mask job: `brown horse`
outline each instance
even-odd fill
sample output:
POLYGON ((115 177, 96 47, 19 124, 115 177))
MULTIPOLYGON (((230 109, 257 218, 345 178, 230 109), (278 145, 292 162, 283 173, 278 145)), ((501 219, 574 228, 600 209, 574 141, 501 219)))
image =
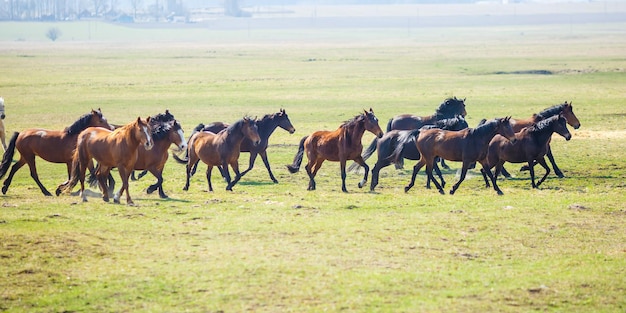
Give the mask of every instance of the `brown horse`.
MULTIPOLYGON (((256 122, 261 140, 258 145, 254 145, 250 139, 244 138, 240 147, 240 152, 250 152, 249 167, 240 174, 243 176, 248 172, 253 169, 257 155, 260 155, 263 162, 268 172, 270 178, 274 183, 278 183, 278 181, 272 173, 267 154, 267 149, 269 145, 269 138, 278 126, 291 134, 292 134, 296 131, 284 109, 280 109, 279 112, 272 114, 268 114, 256 122)), ((217 133, 227 128, 229 125, 222 122, 215 122, 205 126, 202 124, 198 125, 194 131, 207 131, 217 133)), ((192 174, 195 173, 195 165, 192 174)))
MULTIPOLYGON (((388 121, 386 132, 394 130, 412 130, 420 128, 427 125, 434 125, 440 120, 452 118, 459 116, 465 117, 467 114, 465 106, 465 99, 458 99, 454 97, 445 99, 439 106, 434 114, 427 116, 418 116, 411 114, 402 114, 395 116, 388 121)), ((375 138, 367 148, 363 151, 362 156, 363 160, 367 160, 377 149, 377 139, 375 138)), ((349 168, 350 171, 357 170, 359 164, 353 163, 349 168)), ((403 163, 403 159, 399 161, 398 166, 402 167, 403 163)), ((449 168, 445 164, 442 159, 442 166, 445 168, 449 168)))
POLYGON ((489 144, 488 151, 486 157, 479 161, 482 165, 483 169, 481 170, 487 187, 489 187, 489 183, 485 170, 490 171, 494 166, 496 169, 493 178, 494 189, 499 190, 496 184, 497 179, 502 167, 505 162, 518 163, 527 163, 529 167, 531 179, 531 184, 532 188, 537 188, 546 178, 551 171, 545 161, 544 157, 548 150, 552 134, 556 132, 567 140, 571 140, 571 135, 566 125, 566 120, 563 114, 560 114, 541 121, 531 126, 527 127, 516 133, 513 140, 509 140, 497 134, 489 144), (535 184, 534 162, 537 161, 546 171, 545 175, 535 184))
MULTIPOLYGON (((572 102, 565 101, 564 103, 552 106, 547 108, 527 119, 511 119, 511 126, 516 133, 527 127, 531 126, 541 121, 556 115, 563 114, 568 124, 577 130, 581 125, 577 117, 573 111, 572 102)), ((556 174, 559 178, 563 178, 564 175, 555 162, 548 140, 548 149, 546 154, 556 174)), ((506 177, 510 177, 510 174, 502 166, 502 174, 506 177)), ((526 169, 525 165, 522 170, 526 169)))
POLYGON ((358 185, 359 189, 363 187, 367 181, 369 170, 369 166, 366 164, 361 156, 362 148, 362 136, 366 130, 380 138, 384 135, 371 108, 369 112, 364 110, 364 113, 360 114, 343 124, 335 131, 317 131, 308 136, 305 136, 300 142, 299 149, 295 157, 292 165, 286 165, 291 173, 298 172, 302 161, 304 152, 306 152, 308 163, 305 168, 310 179, 309 183, 308 190, 316 190, 316 184, 314 178, 325 160, 340 162, 341 175, 342 181, 342 191, 347 192, 345 183, 346 175, 346 164, 347 160, 353 160, 358 164, 365 168, 365 172, 364 177, 358 185))
POLYGON ((39 179, 35 163, 35 157, 38 156, 51 163, 66 163, 69 180, 71 171, 73 152, 76 146, 77 138, 80 132, 89 127, 102 127, 108 129, 114 129, 104 117, 99 109, 86 114, 82 116, 70 126, 61 131, 41 129, 37 128, 33 129, 28 129, 20 133, 15 132, 9 143, 9 146, 5 152, 0 167, 0 179, 6 174, 7 170, 11 163, 16 147, 20 154, 20 159, 13 165, 9 174, 2 187, 2 193, 6 194, 15 173, 24 165, 28 164, 31 176, 35 181, 44 195, 51 196, 51 194, 43 185, 39 179))
POLYGON ((187 159, 183 160, 174 155, 174 158, 180 163, 186 163, 186 183, 183 190, 188 190, 193 168, 196 163, 201 160, 208 165, 206 175, 208 183, 209 191, 213 191, 211 179, 212 170, 214 166, 222 166, 222 174, 227 183, 226 190, 232 191, 232 187, 240 180, 241 176, 238 161, 240 153, 240 146, 245 137, 252 141, 253 145, 258 145, 261 140, 256 123, 256 120, 245 117, 234 123, 224 130, 216 134, 212 132, 197 132, 191 136, 187 149, 188 153, 187 159), (233 170, 235 177, 232 181, 228 168, 229 164, 233 170))
POLYGON ((56 191, 57 196, 62 192, 70 192, 80 180, 81 185, 80 192, 83 201, 87 201, 84 191, 85 172, 88 164, 93 157, 98 163, 100 168, 97 173, 103 193, 103 200, 108 203, 109 199, 108 189, 104 181, 104 177, 108 177, 111 168, 117 167, 122 181, 122 187, 114 196, 114 202, 119 203, 121 195, 125 190, 127 205, 134 205, 129 193, 128 179, 137 159, 139 145, 143 145, 147 151, 154 147, 149 123, 150 117, 145 121, 138 116, 137 120, 113 131, 102 128, 89 127, 79 134, 73 158, 71 178, 69 182, 59 185, 56 191))
MULTIPOLYGON (((143 170, 148 171, 154 175, 157 179, 156 183, 149 186, 146 191, 150 194, 158 189, 160 198, 167 198, 162 186, 163 180, 163 170, 169 155, 168 150, 173 143, 178 147, 179 151, 186 150, 187 146, 182 128, 179 122, 167 111, 165 114, 159 114, 155 115, 150 118, 151 133, 154 143, 153 149, 147 150, 141 146, 138 149, 137 161, 134 166, 134 170, 143 170)), ((90 185, 94 186, 97 182, 97 175, 90 175, 89 180, 90 185)), ((109 191, 114 187, 109 186, 109 191)))
MULTIPOLYGON (((443 188, 434 178, 432 172, 436 156, 452 161, 463 161, 461 174, 459 180, 453 186, 449 194, 454 194, 457 189, 466 176, 468 168, 475 162, 484 159, 487 152, 488 145, 491 140, 497 133, 507 138, 514 138, 514 133, 509 122, 510 117, 491 120, 475 128, 468 128, 458 131, 450 131, 438 129, 429 129, 421 131, 416 142, 417 148, 421 155, 421 159, 414 167, 410 183, 405 188, 406 193, 414 184, 415 178, 420 169, 425 165, 428 177, 436 186, 441 194, 444 194, 443 188)), ((493 175, 489 169, 485 169, 488 176, 493 180, 493 175)), ((500 190, 496 190, 498 194, 502 194, 500 190)))

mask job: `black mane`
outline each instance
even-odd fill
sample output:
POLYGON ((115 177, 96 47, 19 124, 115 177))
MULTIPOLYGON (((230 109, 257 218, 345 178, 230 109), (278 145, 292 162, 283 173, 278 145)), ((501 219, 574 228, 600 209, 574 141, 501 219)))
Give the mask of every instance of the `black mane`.
POLYGON ((543 110, 537 114, 535 115, 541 120, 547 119, 548 118, 552 116, 560 114, 563 110, 565 108, 566 104, 560 104, 549 107, 543 110))
POLYGON ((66 128, 65 131, 68 135, 74 135, 78 134, 89 126, 90 124, 93 112, 94 112, 98 115, 101 120, 102 118, 102 113, 99 111, 94 111, 83 115, 71 125, 66 128))
POLYGON ((483 124, 476 127, 471 130, 471 134, 482 135, 492 131, 496 128, 499 122, 499 119, 493 119, 487 121, 483 124))

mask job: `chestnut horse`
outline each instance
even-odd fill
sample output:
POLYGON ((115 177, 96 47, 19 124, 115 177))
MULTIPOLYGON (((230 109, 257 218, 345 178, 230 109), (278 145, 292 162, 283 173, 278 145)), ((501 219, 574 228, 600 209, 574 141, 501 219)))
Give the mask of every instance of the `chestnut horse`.
MULTIPOLYGON (((577 130, 581 125, 577 117, 573 111, 572 102, 565 101, 564 103, 552 106, 547 108, 527 119, 511 119, 511 125, 515 133, 518 132, 527 127, 546 119, 556 115, 563 114, 568 124, 577 130)), ((553 168, 555 173, 559 178, 563 178, 564 175, 555 162, 548 140, 548 146, 546 154, 553 168)), ((506 177, 510 177, 510 174, 502 166, 502 174, 506 177)), ((525 165, 522 169, 523 170, 527 169, 525 165)))
POLYGON ((2 162, 0 164, 0 179, 6 174, 7 170, 11 163, 16 147, 20 154, 20 159, 13 165, 9 174, 2 187, 2 193, 6 194, 15 173, 24 165, 28 164, 31 176, 35 181, 44 195, 51 196, 51 194, 40 182, 35 164, 35 157, 38 156, 51 163, 66 163, 69 180, 71 171, 73 152, 76 146, 77 138, 80 132, 89 127, 102 127, 108 129, 113 129, 102 114, 99 108, 82 116, 70 126, 61 131, 41 129, 37 128, 33 129, 28 129, 20 133, 14 133, 4 154, 2 162))
MULTIPOLYGON (((453 195, 466 176, 468 168, 475 162, 484 159, 487 152, 488 144, 495 135, 499 134, 507 138, 514 138, 514 133, 509 122, 510 117, 491 120, 475 128, 468 128, 458 131, 450 131, 438 129, 430 129, 421 131, 419 136, 416 141, 417 147, 421 155, 421 159, 414 167, 410 183, 405 188, 406 193, 414 184, 416 175, 425 164, 428 177, 436 186, 441 194, 444 194, 443 188, 433 177, 432 172, 436 156, 452 161, 462 161, 463 163, 460 177, 449 193, 453 195)), ((493 180, 493 175, 489 169, 485 169, 488 176, 493 180)), ((498 195, 503 193, 497 189, 498 195)))
POLYGON ((187 159, 183 160, 174 155, 174 158, 180 163, 186 163, 186 183, 183 190, 188 190, 193 168, 196 163, 201 160, 208 165, 206 175, 208 183, 209 191, 213 191, 211 179, 212 170, 214 166, 222 166, 222 174, 227 183, 226 190, 232 191, 232 187, 240 180, 241 176, 238 161, 240 153, 240 147, 243 140, 247 138, 251 141, 253 145, 258 145, 261 140, 255 120, 247 117, 244 118, 234 123, 224 130, 216 134, 212 132, 197 132, 191 136, 187 149, 187 159), (228 168, 229 164, 235 175, 232 181, 228 168))
POLYGON ((369 171, 369 167, 364 161, 361 154, 363 148, 362 143, 362 136, 366 130, 381 138, 383 134, 373 110, 370 108, 369 112, 364 110, 364 112, 345 122, 336 131, 317 131, 308 136, 303 137, 300 142, 299 149, 295 157, 292 165, 286 165, 291 173, 298 173, 305 151, 308 159, 308 163, 305 168, 310 179, 309 183, 308 190, 316 190, 316 185, 314 178, 325 160, 340 162, 342 185, 342 191, 347 192, 345 183, 346 175, 346 164, 347 160, 353 160, 358 164, 365 168, 365 173, 363 179, 358 185, 359 189, 363 187, 367 181, 369 171))
MULTIPOLYGON (((389 120, 386 129, 387 132, 394 130, 411 130, 418 129, 426 125, 433 125, 438 121, 444 119, 453 118, 459 115, 465 117, 467 113, 465 106, 465 99, 458 99, 454 97, 445 99, 439 106, 434 114, 427 116, 418 116, 411 114, 404 114, 398 115, 389 120)), ((377 149, 377 139, 375 138, 367 148, 363 151, 362 156, 363 160, 367 160, 377 149)), ((350 165, 349 170, 352 171, 357 169, 358 165, 357 163, 350 165)), ((442 161, 442 166, 447 167, 442 161)))
POLYGON ((93 157, 98 163, 99 169, 97 173, 103 193, 103 200, 108 203, 109 199, 108 189, 104 181, 112 168, 117 167, 122 181, 122 187, 114 196, 114 202, 119 204, 122 193, 126 192, 126 201, 129 206, 134 204, 129 193, 128 182, 130 174, 137 159, 139 145, 143 145, 146 150, 150 150, 153 146, 153 142, 149 123, 150 117, 145 121, 138 116, 137 120, 113 131, 102 128, 92 127, 86 129, 79 134, 73 158, 71 176, 70 181, 60 185, 56 191, 57 196, 62 192, 70 192, 80 180, 81 185, 80 192, 83 202, 87 201, 84 191, 85 172, 88 164, 93 157))
MULTIPOLYGON (((411 130, 393 130, 385 133, 383 137, 377 140, 377 161, 372 170, 372 176, 370 190, 373 192, 378 183, 379 173, 381 169, 392 164, 397 164, 404 158, 411 160, 420 160, 420 155, 417 149, 415 141, 421 130, 425 129, 436 128, 447 130, 460 130, 468 127, 466 120, 460 115, 453 118, 445 119, 437 121, 434 125, 428 125, 419 129, 411 130)), ((435 170, 443 183, 443 178, 441 172, 435 163, 435 170)))
MULTIPOLYGON (((179 151, 186 150, 187 144, 184 138, 183 130, 179 122, 166 110, 166 114, 158 114, 151 117, 149 122, 152 130, 151 134, 154 142, 152 149, 148 150, 140 146, 138 150, 137 160, 133 169, 148 171, 154 175, 157 179, 156 183, 149 186, 146 191, 150 194, 158 189, 160 198, 167 198, 168 196, 164 193, 162 185, 163 181, 162 173, 169 156, 168 150, 173 143, 178 147, 179 151)), ((94 186, 98 178, 94 175, 90 175, 89 180, 90 185, 94 186)), ((109 191, 114 187, 109 186, 109 191)))
POLYGON ((516 133, 513 140, 509 140, 497 134, 489 144, 487 154, 485 158, 479 161, 482 165, 483 169, 481 170, 487 187, 489 187, 489 183, 485 170, 489 171, 494 167, 496 167, 493 179, 494 189, 499 190, 496 184, 497 179, 502 167, 505 162, 518 163, 527 163, 529 167, 531 179, 531 184, 532 188, 537 188, 546 178, 550 172, 550 170, 544 159, 549 147, 548 144, 551 140, 552 134, 556 132, 567 140, 571 140, 571 135, 566 125, 566 120, 563 114, 559 114, 527 127, 516 133), (534 162, 537 161, 546 171, 545 175, 535 184, 534 162))
MULTIPOLYGON (((240 148, 240 152, 250 152, 249 167, 240 174, 243 176, 253 168, 257 155, 260 155, 263 162, 268 172, 270 178, 274 183, 278 183, 278 181, 272 173, 266 151, 269 145, 269 138, 277 127, 279 127, 292 134, 296 131, 284 109, 280 109, 277 113, 265 115, 261 119, 257 121, 258 132, 261 139, 260 143, 258 145, 254 145, 250 139, 246 138, 242 141, 240 148)), ((202 124, 198 125, 193 131, 207 131, 217 133, 228 127, 228 124, 220 122, 215 122, 205 126, 202 124)), ((195 172, 196 164, 192 171, 192 176, 195 172)))

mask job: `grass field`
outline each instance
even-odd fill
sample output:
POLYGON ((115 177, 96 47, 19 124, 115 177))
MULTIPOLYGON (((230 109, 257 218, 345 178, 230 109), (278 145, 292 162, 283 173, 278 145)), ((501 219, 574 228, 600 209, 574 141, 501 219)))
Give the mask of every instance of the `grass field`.
MULTIPOLYGON (((270 140, 269 157, 279 184, 272 184, 261 162, 230 193, 214 173, 214 192, 208 194, 202 164, 188 191, 184 193, 184 167, 170 160, 166 167, 164 187, 170 198, 163 201, 142 191, 154 181, 149 175, 129 186, 137 207, 104 203, 96 196, 83 203, 73 196, 43 197, 24 167, 16 175, 6 195, 0 196, 0 311, 15 312, 317 312, 321 311, 456 312, 502 311, 623 312, 626 308, 626 195, 626 131, 623 125, 626 114, 626 24, 561 25, 407 30, 361 30, 222 32, 174 29, 162 41, 151 41, 153 30, 131 30, 106 24, 96 26, 107 40, 46 42, 28 39, 45 32, 46 26, 18 40, 3 26, 0 31, 0 94, 6 101, 6 127, 9 133, 35 127, 63 129, 92 108, 100 108, 111 123, 122 124, 169 109, 181 122, 188 135, 198 122, 234 121, 245 115, 260 116, 284 108, 297 130, 292 136, 278 128, 270 140), (410 162, 404 170, 383 169, 376 194, 356 188, 361 174, 348 174, 348 194, 341 193, 338 163, 327 162, 318 173, 316 192, 306 192, 306 173, 289 174, 284 166, 292 161, 300 138, 318 129, 333 129, 363 110, 372 107, 382 123, 398 113, 431 114, 443 99, 452 96, 466 98, 469 125, 476 125, 480 119, 505 116, 526 117, 552 105, 571 100, 582 125, 570 142, 555 136, 552 148, 565 178, 550 177, 537 191, 530 188, 529 174, 517 171, 517 164, 508 166, 516 178, 500 181, 503 197, 484 187, 480 173, 473 170, 453 197, 424 189, 424 174, 409 193, 402 192, 410 177, 410 162), (540 70, 551 71, 551 75, 514 74, 540 70)), ((40 179, 51 191, 65 179, 65 166, 37 160, 40 179)), ((452 162, 445 179, 452 183, 460 164, 452 162)), ((65 36, 85 30, 85 23, 63 31, 65 36)), ((364 145, 375 137, 366 133, 364 145)), ((242 154, 242 166, 247 165, 247 154, 242 154)))

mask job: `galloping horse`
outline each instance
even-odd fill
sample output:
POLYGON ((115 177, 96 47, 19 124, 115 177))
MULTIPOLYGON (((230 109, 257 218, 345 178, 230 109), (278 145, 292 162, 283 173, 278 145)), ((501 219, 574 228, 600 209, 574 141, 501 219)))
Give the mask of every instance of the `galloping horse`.
MULTIPOLYGON (((157 179, 156 183, 149 186, 146 191, 150 194, 158 189, 160 198, 168 198, 164 192, 162 187, 163 179, 162 173, 167 160, 169 156, 168 151, 169 147, 174 143, 181 151, 186 150, 187 146, 182 128, 179 122, 167 111, 165 114, 158 114, 151 117, 149 121, 152 130, 151 135, 154 142, 152 149, 148 150, 141 146, 138 149, 137 160, 134 166, 133 170, 141 170, 148 171, 154 175, 157 179)), ((96 179, 95 175, 90 175, 89 182, 92 186, 96 183, 96 179)))
POLYGON ((516 133, 513 140, 509 140, 497 134, 489 144, 487 153, 485 158, 479 161, 484 169, 481 169, 487 188, 490 185, 485 171, 490 171, 494 166, 496 167, 493 179, 494 189, 499 190, 496 184, 497 179, 502 167, 505 162, 518 163, 527 163, 530 171, 531 181, 532 188, 537 188, 546 178, 550 172, 550 170, 544 159, 549 147, 548 144, 551 140, 552 134, 556 132, 567 140, 571 140, 571 135, 566 125, 566 120, 563 114, 559 114, 527 127, 516 133), (535 184, 534 162, 537 161, 546 171, 545 175, 535 184))
POLYGON ((353 160, 358 164, 365 168, 365 172, 363 180, 358 185, 359 189, 363 187, 368 179, 369 168, 361 156, 362 148, 362 136, 366 130, 380 138, 384 135, 371 108, 369 112, 364 110, 364 113, 358 115, 343 124, 335 131, 317 131, 308 136, 303 137, 300 142, 299 149, 295 157, 292 165, 286 165, 291 173, 298 172, 302 161, 304 152, 306 152, 308 159, 308 163, 305 168, 310 179, 309 183, 308 190, 316 190, 316 185, 314 178, 325 160, 340 162, 341 175, 342 181, 342 191, 347 192, 345 183, 346 175, 346 160, 353 160))
MULTIPOLYGON (((419 129, 409 130, 392 130, 384 134, 384 136, 377 140, 377 151, 378 159, 372 170, 372 176, 370 190, 373 192, 378 183, 379 173, 381 169, 392 164, 397 164, 404 158, 411 160, 419 160, 420 156, 415 141, 421 130, 425 129, 436 128, 447 130, 460 130, 468 127, 466 120, 460 115, 453 118, 439 120, 433 125, 427 125, 419 129)), ((435 163, 435 170, 442 181, 442 184, 445 184, 440 170, 435 163)))
MULTIPOLYGON (((467 113, 465 107, 465 99, 458 99, 455 97, 451 98, 447 98, 440 104, 435 113, 429 116, 418 116, 411 114, 404 114, 398 115, 389 120, 386 129, 387 132, 394 130, 411 130, 418 129, 426 125, 433 125, 438 121, 444 119, 453 118, 459 115, 465 117, 467 113)), ((367 160, 375 151, 377 148, 377 139, 375 138, 362 154, 363 160, 367 160)), ((359 164, 352 164, 349 168, 350 171, 356 170, 359 164)), ((447 167, 443 162, 441 166, 447 167)))
MULTIPOLYGON (((463 163, 461 174, 459 180, 453 186, 449 194, 453 194, 457 189, 466 176, 467 171, 471 164, 485 158, 488 145, 491 140, 496 134, 500 134, 505 137, 510 139, 514 137, 514 133, 509 122, 510 117, 491 120, 475 128, 468 128, 458 131, 450 131, 438 129, 430 129, 421 131, 419 136, 416 141, 417 147, 421 155, 421 159, 414 167, 410 183, 405 188, 406 193, 414 184, 415 178, 421 167, 425 165, 428 177, 436 186, 441 194, 444 194, 443 188, 439 184, 433 177, 432 172, 435 159, 438 156, 447 160, 454 161, 462 161, 463 163)), ((493 180, 493 175, 489 169, 485 169, 488 176, 493 180)), ((502 194, 501 190, 496 190, 498 194, 502 194)))
MULTIPOLYGON (((271 179, 275 183, 279 183, 272 173, 266 151, 269 145, 269 138, 278 126, 291 134, 295 133, 295 129, 291 122, 287 114, 283 108, 277 113, 265 115, 261 119, 257 121, 258 132, 261 139, 260 143, 258 145, 254 145, 250 139, 246 138, 242 141, 240 148, 240 152, 250 152, 249 167, 245 170, 240 174, 243 176, 253 168, 257 155, 260 155, 263 161, 271 179)), ((217 133, 228 127, 228 124, 220 122, 215 122, 205 126, 201 124, 196 127, 193 131, 207 131, 217 133)), ((191 174, 195 173, 196 164, 191 174)))
MULTIPOLYGON (((581 125, 577 117, 573 111, 572 102, 565 101, 564 103, 552 106, 547 108, 527 119, 511 119, 511 125, 515 133, 518 132, 524 128, 530 126, 553 116, 563 114, 568 124, 577 130, 581 125)), ((563 178, 564 175, 557 165, 554 159, 550 146, 550 141, 547 142, 548 149, 546 154, 553 168, 555 173, 559 178, 563 178)), ((502 174, 506 177, 510 177, 510 174, 502 166, 502 174)), ((526 169, 525 165, 522 170, 526 169)))
POLYGON ((138 116, 137 120, 113 131, 96 127, 89 127, 79 134, 73 157, 71 177, 69 181, 58 186, 56 193, 58 195, 63 192, 70 192, 80 180, 81 185, 80 192, 83 202, 88 201, 84 192, 85 173, 88 163, 94 158, 98 163, 99 169, 96 174, 100 183, 104 201, 109 202, 108 188, 104 182, 112 168, 117 167, 122 181, 122 187, 114 196, 114 202, 119 204, 122 193, 126 192, 126 201, 129 206, 134 204, 130 196, 128 182, 130 174, 137 159, 139 145, 143 145, 146 150, 150 150, 153 146, 153 142, 149 123, 150 117, 145 121, 138 116))
POLYGON ((28 129, 20 133, 15 132, 11 139, 0 164, 0 179, 6 174, 7 170, 11 163, 16 147, 20 154, 20 159, 13 165, 9 174, 2 187, 2 193, 6 194, 14 175, 23 165, 28 164, 31 176, 35 181, 44 195, 51 196, 51 194, 43 185, 39 180, 35 163, 35 155, 49 162, 56 163, 66 163, 69 179, 71 171, 73 152, 76 146, 77 138, 80 132, 89 127, 102 127, 108 129, 113 128, 104 117, 99 108, 84 115, 63 131, 40 129, 28 129))
POLYGON ((240 180, 241 176, 239 169, 238 159, 240 154, 240 147, 243 140, 247 138, 251 141, 253 145, 258 145, 261 140, 255 120, 245 117, 217 134, 210 132, 197 132, 191 136, 187 149, 188 153, 187 159, 183 160, 174 155, 172 156, 180 163, 186 163, 186 183, 183 190, 188 190, 193 168, 195 164, 201 160, 208 165, 206 175, 209 187, 209 191, 213 191, 211 179, 212 170, 214 166, 221 166, 223 175, 227 183, 226 190, 232 191, 232 187, 240 180), (235 177, 231 182, 231 177, 227 166, 230 165, 234 172, 235 177))
POLYGON ((5 105, 4 100, 1 96, 0 99, 0 140, 2 144, 4 151, 8 150, 7 149, 6 140, 6 132, 4 122, 5 116, 6 118, 5 111, 5 105))

